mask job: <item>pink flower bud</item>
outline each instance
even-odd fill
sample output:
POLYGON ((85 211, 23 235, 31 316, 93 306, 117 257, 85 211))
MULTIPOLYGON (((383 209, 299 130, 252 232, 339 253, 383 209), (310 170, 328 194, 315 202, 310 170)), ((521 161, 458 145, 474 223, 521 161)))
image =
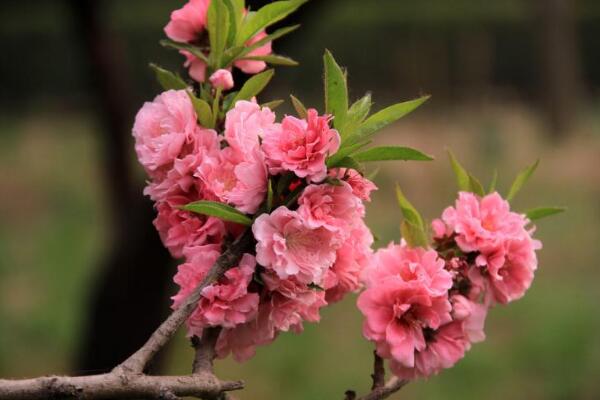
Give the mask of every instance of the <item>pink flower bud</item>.
POLYGON ((212 85, 217 88, 222 88, 220 89, 226 90, 231 89, 234 85, 233 77, 230 71, 225 69, 219 69, 214 73, 210 76, 209 80, 212 85))

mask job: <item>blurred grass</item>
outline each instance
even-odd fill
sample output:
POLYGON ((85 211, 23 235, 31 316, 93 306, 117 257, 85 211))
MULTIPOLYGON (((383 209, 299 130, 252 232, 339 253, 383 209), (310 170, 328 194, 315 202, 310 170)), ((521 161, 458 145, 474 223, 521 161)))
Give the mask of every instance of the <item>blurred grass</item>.
MULTIPOLYGON (((524 299, 508 307, 494 309, 489 318, 486 342, 475 346, 457 367, 427 381, 409 385, 402 394, 403 398, 460 399, 596 399, 600 394, 600 383, 595 379, 600 363, 600 341, 596 333, 600 327, 599 269, 594 261, 600 258, 600 183, 598 116, 591 115, 559 146, 544 141, 542 125, 533 112, 518 104, 490 105, 469 104, 432 112, 426 108, 382 133, 379 143, 397 142, 416 147, 436 156, 434 163, 386 163, 375 181, 380 187, 367 211, 370 225, 380 238, 379 246, 398 239, 399 214, 393 195, 393 183, 397 181, 426 217, 436 217, 453 199, 455 187, 442 146, 450 145, 467 167, 485 181, 489 179, 495 165, 499 167, 501 188, 507 188, 515 173, 539 155, 543 161, 536 175, 515 201, 520 210, 541 205, 567 205, 569 213, 540 222, 537 235, 544 241, 539 270, 532 288, 524 299)), ((76 347, 85 295, 93 280, 96 262, 106 244, 102 187, 92 120, 86 115, 72 115, 67 119, 42 113, 18 118, 4 115, 0 119, 0 221, 0 376, 18 376, 68 372, 68 363, 76 347)), ((325 310, 320 325, 307 325, 303 335, 283 334, 273 345, 259 349, 255 358, 242 365, 229 360, 218 363, 218 373, 227 378, 244 378, 249 385, 241 398, 279 399, 311 399, 340 398, 345 389, 367 390, 371 365, 371 347, 360 335, 361 321, 352 297, 325 310)), ((168 362, 170 372, 188 372, 192 354, 182 333, 172 347, 168 362)))

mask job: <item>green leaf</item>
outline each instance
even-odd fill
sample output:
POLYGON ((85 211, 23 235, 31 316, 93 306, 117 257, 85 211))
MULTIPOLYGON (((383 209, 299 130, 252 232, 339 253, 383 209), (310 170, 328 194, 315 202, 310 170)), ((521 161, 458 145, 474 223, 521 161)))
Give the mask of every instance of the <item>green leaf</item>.
POLYGON ((274 73, 274 69, 270 69, 263 72, 253 76, 249 79, 248 79, 244 85, 237 94, 232 101, 231 105, 234 106, 237 101, 242 100, 248 100, 257 95, 263 90, 272 78, 274 73))
POLYGON ((181 43, 173 41, 169 39, 164 39, 159 42, 164 47, 166 47, 178 50, 184 50, 189 52, 195 56, 199 58, 208 64, 208 59, 204 53, 203 53, 199 47, 186 43, 181 43))
POLYGON ((458 161, 450 149, 447 150, 451 165, 453 170, 455 174, 459 190, 464 191, 470 192, 471 190, 470 178, 467 172, 458 161))
POLYGON ((326 165, 331 168, 332 167, 336 167, 339 161, 343 159, 348 156, 350 156, 355 152, 361 148, 371 143, 370 141, 365 143, 360 143, 342 148, 337 152, 326 160, 326 165))
POLYGON ((417 150, 408 147, 386 146, 379 147, 374 147, 364 151, 354 154, 353 158, 360 162, 384 161, 387 160, 402 160, 406 161, 410 160, 421 161, 428 161, 433 160, 433 158, 417 150))
POLYGON ((491 193, 495 191, 498 177, 498 172, 497 168, 495 168, 492 176, 492 180, 491 181, 488 189, 488 193, 491 193))
POLYGON ((301 101, 299 99, 292 95, 290 95, 291 100, 294 108, 299 117, 303 119, 307 117, 307 111, 305 107, 301 101))
POLYGON ((482 185, 479 180, 475 177, 473 175, 469 174, 469 181, 470 187, 472 192, 480 196, 485 196, 485 191, 482 185))
POLYGON ((240 59, 243 59, 241 60, 263 61, 267 63, 272 65, 289 66, 297 66, 298 62, 288 57, 283 56, 279 55, 271 54, 272 55, 258 56, 246 56, 240 59))
POLYGON ((347 118, 344 126, 338 129, 343 133, 343 137, 347 137, 352 134, 356 130, 369 114, 372 103, 371 95, 372 94, 368 93, 360 99, 353 103, 349 110, 348 109, 347 118))
POLYGON ((252 225, 252 220, 250 218, 233 207, 222 203, 203 200, 193 202, 181 207, 181 209, 200 214, 216 217, 223 220, 232 222, 248 226, 252 225))
POLYGON ((509 201, 511 201, 531 176, 534 172, 539 164, 539 158, 535 163, 526 168, 518 174, 510 188, 509 192, 506 199, 509 201))
POLYGON ((419 228, 412 223, 406 220, 403 220, 400 228, 401 234, 404 239, 410 247, 427 247, 428 243, 427 236, 424 230, 419 228))
POLYGON ((272 210, 273 204, 273 197, 274 199, 273 192, 273 187, 272 180, 270 177, 268 181, 267 192, 267 197, 266 210, 268 214, 272 210))
POLYGON ((399 185, 397 183, 396 188, 396 194, 397 200, 403 215, 406 221, 407 221, 416 228, 422 230, 424 233, 424 224, 423 220, 421 216, 414 206, 410 203, 401 190, 399 185))
POLYGON ((211 52, 209 58, 210 66, 215 70, 221 68, 221 63, 223 56, 229 33, 230 25, 229 12, 223 0, 218 1, 211 1, 208 9, 207 26, 209 36, 211 52))
POLYGON ((326 113, 334 116, 333 124, 335 128, 340 128, 344 126, 348 109, 348 94, 346 78, 345 74, 335 60, 330 52, 326 49, 324 56, 324 77, 325 103, 326 113))
POLYGON ((154 64, 150 64, 150 67, 154 70, 156 78, 160 85, 166 90, 179 90, 186 89, 188 86, 179 76, 173 73, 154 64))
POLYGON ((237 35, 236 44, 240 45, 245 43, 256 34, 271 25, 281 20, 291 13, 293 12, 308 0, 290 0, 286 1, 277 1, 266 5, 255 12, 251 12, 247 14, 237 35))
POLYGON ((371 136, 378 131, 388 125, 398 120, 413 111, 426 101, 428 100, 430 96, 424 96, 419 98, 390 106, 372 115, 363 122, 356 132, 346 138, 347 145, 355 143, 371 136))
POLYGON ((194 94, 188 91, 188 95, 192 102, 193 107, 197 115, 199 121, 202 126, 208 128, 213 128, 213 116, 211 108, 209 104, 205 100, 197 98, 194 94))
POLYGON ((228 66, 232 62, 238 59, 243 57, 248 54, 260 47, 281 37, 292 32, 301 26, 299 25, 295 25, 293 26, 281 28, 261 39, 251 45, 245 46, 246 45, 235 46, 225 51, 224 60, 223 62, 224 66, 228 66))
POLYGON ((310 283, 306 286, 310 289, 317 291, 323 291, 326 290, 322 287, 314 283, 310 283))
POLYGON ((272 110, 284 103, 284 100, 278 99, 280 100, 275 100, 265 103, 261 104, 261 107, 266 107, 272 110))
POLYGON ((373 181, 379 173, 380 169, 381 168, 377 167, 369 173, 366 177, 368 180, 373 181))
POLYGON ((350 168, 362 173, 363 169, 364 169, 362 165, 356 160, 352 157, 351 156, 347 156, 336 162, 335 167, 336 168, 350 168))
POLYGON ((243 15, 244 9, 243 0, 242 2, 235 0, 223 0, 228 12, 229 22, 229 28, 225 47, 233 45, 235 41, 237 35, 237 31, 240 26, 243 15))
POLYGON ((542 218, 560 213, 566 211, 566 208, 562 207, 542 207, 540 208, 531 209, 525 212, 527 218, 532 221, 537 220, 542 218))

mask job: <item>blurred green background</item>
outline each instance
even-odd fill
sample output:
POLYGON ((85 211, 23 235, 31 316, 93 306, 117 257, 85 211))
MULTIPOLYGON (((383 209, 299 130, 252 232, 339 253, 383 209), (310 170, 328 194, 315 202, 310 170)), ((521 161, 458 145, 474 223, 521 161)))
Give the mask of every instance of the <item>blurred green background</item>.
MULTIPOLYGON (((600 245, 600 3, 594 0, 418 1, 382 0, 312 0, 296 18, 304 27, 277 45, 275 50, 300 60, 301 67, 279 71, 264 100, 283 98, 290 92, 321 109, 321 56, 325 47, 331 49, 340 63, 348 67, 352 98, 372 90, 376 108, 431 92, 433 99, 415 113, 384 131, 376 141, 413 146, 437 157, 434 163, 386 163, 375 181, 380 188, 368 209, 368 223, 379 237, 377 247, 399 238, 400 213, 394 202, 393 184, 398 181, 425 216, 435 218, 455 197, 455 186, 443 149, 450 146, 468 168, 486 182, 498 166, 501 188, 506 188, 519 170, 539 156, 543 160, 535 176, 514 202, 518 210, 544 205, 569 206, 568 213, 538 223, 537 235, 544 243, 536 279, 527 296, 517 303, 494 309, 487 320, 487 341, 474 346, 462 362, 435 378, 410 384, 393 399, 600 399, 600 311, 600 245)), ((112 193, 126 185, 131 207, 142 198, 143 175, 136 165, 128 131, 105 132, 119 126, 107 113, 120 109, 122 124, 131 125, 136 108, 160 91, 146 66, 150 60, 177 70, 182 59, 157 45, 170 11, 183 3, 157 0, 99 1, 4 1, 0 4, 2 49, 0 80, 0 376, 21 377, 41 374, 94 372, 79 361, 92 313, 93 293, 113 291, 113 285, 97 287, 110 263, 103 261, 114 246, 130 244, 123 226, 150 226, 151 218, 135 218, 117 207, 119 196, 112 193), (115 184, 125 172, 107 173, 118 159, 130 180, 115 184), (112 79, 97 76, 113 67, 112 79), (93 11, 97 26, 85 22, 93 11), (90 8, 77 10, 77 2, 90 8)), ((352 296, 323 311, 320 325, 307 325, 303 335, 285 334, 246 363, 218 362, 218 375, 248 382, 241 399, 340 399, 347 388, 365 391, 370 383, 371 347, 361 336, 361 321, 352 296)), ((142 266, 119 290, 126 292, 122 307, 137 298, 145 282, 161 270, 168 278, 176 271, 174 261, 150 266, 144 258, 125 262, 142 266)), ((188 373, 193 355, 183 333, 162 357, 163 373, 188 373)), ((153 312, 144 306, 131 315, 130 325, 103 326, 115 334, 114 347, 140 324, 136 319, 153 312)), ((167 311, 173 287, 156 294, 162 314, 167 311)))

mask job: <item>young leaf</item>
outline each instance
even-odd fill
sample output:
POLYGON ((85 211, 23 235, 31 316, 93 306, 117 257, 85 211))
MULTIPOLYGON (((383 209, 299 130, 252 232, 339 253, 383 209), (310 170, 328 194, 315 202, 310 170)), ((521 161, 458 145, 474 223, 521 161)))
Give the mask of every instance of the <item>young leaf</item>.
POLYGON ((189 91, 187 93, 191 100, 199 121, 202 126, 208 128, 214 128, 213 121, 213 116, 211 108, 209 104, 205 100, 197 98, 194 94, 189 91))
POLYGON ((427 247, 428 243, 427 236, 424 230, 417 227, 412 223, 406 220, 402 221, 400 229, 402 237, 410 247, 427 247))
POLYGON ((295 25, 293 26, 281 28, 268 35, 254 43, 250 45, 246 46, 245 45, 235 46, 229 49, 225 53, 224 58, 223 65, 228 66, 232 62, 250 53, 254 50, 285 35, 290 33, 300 27, 300 25, 295 25))
POLYGON ((406 161, 410 160, 421 161, 428 161, 433 160, 433 158, 417 150, 407 147, 385 146, 374 147, 364 151, 354 154, 353 157, 356 161, 363 162, 394 160, 402 160, 406 161))
POLYGON ((243 17, 244 6, 242 2, 235 0, 223 0, 228 12, 229 22, 229 28, 227 36, 225 48, 234 44, 237 35, 237 31, 240 26, 241 21, 243 17))
POLYGON ((492 193, 496 190, 496 186, 498 177, 498 172, 497 168, 495 168, 492 176, 492 180, 491 181, 488 189, 488 193, 492 193))
POLYGON ((342 148, 337 152, 326 160, 326 165, 331 168, 337 166, 338 162, 346 157, 351 155, 361 148, 371 143, 370 141, 365 143, 360 143, 342 148))
POLYGON ((271 69, 258 74, 253 76, 249 79, 246 82, 237 94, 232 101, 231 105, 234 106, 237 101, 242 100, 248 100, 260 93, 273 77, 274 71, 275 70, 271 69))
POLYGON ((155 75, 160 85, 166 90, 180 90, 185 89, 189 86, 177 75, 154 64, 150 64, 150 67, 155 71, 155 75))
POLYGON ((201 200, 199 201, 193 202, 181 207, 181 209, 200 214, 216 217, 223 220, 233 222, 244 225, 249 226, 252 224, 252 220, 247 216, 236 209, 226 204, 212 201, 201 200))
POLYGON ((334 116, 333 124, 338 129, 344 126, 348 109, 348 92, 345 74, 335 60, 330 52, 326 49, 324 56, 324 77, 325 103, 326 113, 330 114, 334 116))
POLYGON ((400 187, 397 183, 396 188, 396 194, 397 200, 403 215, 406 221, 407 221, 416 228, 424 232, 424 223, 422 218, 419 213, 404 195, 400 188, 400 187))
POLYGON ((509 201, 511 201, 531 176, 534 172, 539 164, 539 158, 536 162, 519 173, 512 184, 506 199, 509 201))
POLYGON ((183 50, 187 51, 198 58, 202 59, 206 63, 208 63, 208 59, 204 53, 203 53, 199 47, 189 44, 176 42, 169 39, 160 40, 160 44, 164 47, 172 48, 178 50, 183 50))
POLYGON ((264 6, 257 11, 248 13, 242 24, 242 26, 237 35, 236 44, 240 45, 245 43, 256 34, 260 31, 281 20, 291 13, 293 12, 308 0, 289 0, 287 1, 276 1, 264 6))
POLYGON ((537 220, 542 218, 560 213, 566 211, 566 208, 560 207, 540 207, 542 208, 537 208, 526 211, 525 214, 528 219, 532 221, 537 220))
POLYGON ((267 63, 272 65, 289 66, 297 66, 298 62, 288 57, 283 56, 279 55, 271 54, 272 55, 258 56, 248 56, 241 58, 244 60, 263 61, 267 63))
POLYGON ((307 111, 305 107, 299 99, 292 95, 290 95, 291 100, 294 108, 300 119, 301 118, 306 118, 307 114, 307 111))
POLYGON ((273 204, 273 185, 272 180, 270 177, 268 181, 267 192, 267 197, 266 210, 268 213, 272 210, 273 204))
POLYGON ((464 191, 470 192, 471 190, 470 178, 467 172, 458 161, 450 149, 447 150, 451 165, 453 170, 455 174, 459 190, 464 191))
POLYGON ((353 169, 361 173, 362 173, 364 168, 363 167, 359 162, 352 157, 351 156, 347 156, 336 162, 335 167, 336 168, 348 168, 353 169))
POLYGON ((211 65, 215 70, 220 68, 229 33, 230 25, 229 12, 223 1, 212 1, 209 6, 208 10, 207 25, 209 36, 211 51, 209 61, 212 61, 211 65))
POLYGON ((266 107, 272 110, 284 103, 284 100, 274 100, 269 102, 261 104, 261 107, 266 107))
POLYGON ((363 122, 356 132, 346 138, 346 145, 349 145, 365 139, 371 136, 384 127, 394 122, 408 114, 417 108, 422 104, 429 99, 430 96, 424 96, 419 98, 412 100, 396 104, 386 108, 372 115, 363 122))
POLYGON ((337 128, 344 134, 342 135, 346 137, 352 134, 364 120, 368 115, 369 112, 372 105, 372 102, 370 93, 368 93, 360 99, 353 103, 349 110, 348 110, 346 122, 343 127, 337 128))
POLYGON ((469 174, 469 182, 471 189, 472 192, 480 196, 485 196, 485 191, 482 185, 479 180, 475 177, 473 175, 469 174))

